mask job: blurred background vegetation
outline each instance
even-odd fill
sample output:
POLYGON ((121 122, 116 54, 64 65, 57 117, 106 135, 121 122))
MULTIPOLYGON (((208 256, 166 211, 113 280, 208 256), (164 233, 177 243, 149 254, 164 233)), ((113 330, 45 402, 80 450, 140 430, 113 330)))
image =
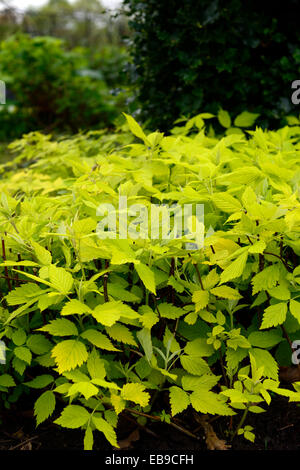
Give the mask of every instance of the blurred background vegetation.
POLYGON ((8 2, 1 0, 2 8, 0 12, 0 78, 7 84, 7 102, 1 109, 0 141, 11 140, 31 131, 38 130, 54 133, 74 133, 81 130, 105 127, 110 128, 120 119, 121 111, 129 109, 132 101, 130 90, 130 67, 131 61, 128 51, 127 44, 130 34, 127 17, 121 10, 117 11, 105 9, 99 0, 79 0, 72 2, 65 0, 50 0, 44 6, 22 10, 10 6, 8 2))
POLYGON ((6 142, 19 137, 24 133, 37 130, 54 134, 73 133, 86 129, 105 128, 112 130, 123 121, 122 111, 132 114, 153 130, 169 131, 176 119, 206 112, 217 114, 220 108, 227 110, 234 116, 245 110, 260 114, 257 123, 263 127, 279 127, 286 123, 298 125, 298 109, 291 101, 291 82, 300 78, 300 31, 298 25, 300 6, 299 0, 286 0, 283 9, 281 2, 272 2, 272 8, 257 0, 163 0, 122 0, 118 9, 108 9, 98 0, 50 0, 43 6, 23 10, 11 6, 13 0, 0 0, 0 79, 5 81, 8 89, 6 105, 0 106, 0 141, 4 149, 6 142))

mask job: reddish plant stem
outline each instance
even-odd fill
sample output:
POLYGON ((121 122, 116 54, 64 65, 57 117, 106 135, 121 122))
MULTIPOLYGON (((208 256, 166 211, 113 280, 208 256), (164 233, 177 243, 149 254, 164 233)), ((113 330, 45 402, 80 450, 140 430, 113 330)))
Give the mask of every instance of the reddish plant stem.
MULTIPOLYGON (((109 302, 108 291, 107 284, 108 286, 108 273, 105 273, 103 277, 103 282, 104 298, 105 302, 109 302)), ((109 267, 109 260, 105 260, 105 269, 108 269, 109 267)))

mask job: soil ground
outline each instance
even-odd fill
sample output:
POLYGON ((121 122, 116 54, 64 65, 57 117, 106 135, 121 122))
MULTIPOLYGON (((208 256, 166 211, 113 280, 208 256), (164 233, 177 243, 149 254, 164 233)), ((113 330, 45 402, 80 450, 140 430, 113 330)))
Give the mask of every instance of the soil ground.
MULTIPOLYGON (((56 425, 52 424, 50 420, 35 428, 35 421, 31 411, 19 406, 1 415, 0 436, 0 451, 13 450, 60 450, 81 451, 83 447, 83 432, 79 430, 62 429, 56 425)), ((254 444, 241 437, 235 438, 231 445, 231 451, 246 450, 250 451, 263 450, 300 450, 300 405, 295 403, 288 403, 287 399, 276 396, 273 400, 267 412, 258 414, 249 413, 246 424, 254 426, 256 437, 254 444)), ((133 451, 161 451, 165 450, 182 451, 186 450, 193 451, 206 450, 204 432, 188 413, 179 415, 177 423, 186 429, 194 433, 199 439, 192 438, 165 423, 147 422, 146 428, 139 428, 139 434, 138 439, 132 442, 129 449, 133 451)), ((220 439, 225 439, 229 444, 228 433, 231 420, 227 417, 219 417, 212 422, 214 430, 220 439)), ((118 438, 126 441, 128 437, 137 427, 129 416, 125 419, 121 417, 118 432, 118 438)), ((110 445, 97 431, 95 437, 94 449, 108 452, 112 450, 110 445)), ((235 416, 233 420, 233 430, 237 425, 239 418, 235 416)))

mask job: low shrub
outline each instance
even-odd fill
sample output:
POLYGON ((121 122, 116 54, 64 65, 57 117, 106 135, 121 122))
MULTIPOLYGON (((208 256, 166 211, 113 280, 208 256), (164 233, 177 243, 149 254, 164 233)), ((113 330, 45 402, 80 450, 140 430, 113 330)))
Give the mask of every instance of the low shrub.
MULTIPOLYGON (((1 365, 0 390, 2 405, 8 408, 23 394, 33 389, 41 392, 33 407, 37 426, 52 416, 55 423, 65 428, 82 428, 84 435, 84 449, 92 449, 94 436, 99 430, 113 446, 118 446, 117 423, 121 413, 173 423, 173 417, 190 409, 197 415, 231 416, 234 424, 227 434, 228 440, 239 434, 253 442, 256 432, 244 421, 249 413, 264 413, 275 394, 284 395, 291 401, 300 401, 300 381, 283 389, 278 376, 279 366, 292 366, 291 342, 300 338, 300 242, 299 163, 300 125, 285 127, 277 131, 243 130, 256 117, 244 112, 235 119, 235 131, 224 136, 206 130, 205 120, 215 118, 205 113, 177 124, 168 136, 156 132, 148 134, 128 115, 127 124, 111 135, 96 131, 57 141, 38 133, 31 133, 10 146, 17 156, 13 162, 2 165, 0 219, 2 246, 0 287, 2 298, 0 314, 0 338, 6 346, 6 362, 1 365), (141 221, 142 207, 149 209, 162 203, 168 208, 173 229, 175 221, 170 208, 203 203, 204 211, 203 240, 191 237, 192 229, 181 236, 164 240, 145 235, 141 221), (138 204, 126 213, 131 236, 123 239, 100 231, 104 213, 98 210, 101 203, 111 204, 118 211, 120 196, 127 197, 128 205, 138 204), (167 394, 168 401, 160 399, 167 394)), ((218 119, 230 129, 229 115, 222 111, 218 119)), ((188 228, 196 218, 187 217, 188 228)), ((117 236, 122 227, 117 218, 117 236)))
POLYGON ((1 79, 5 81, 10 92, 11 97, 6 106, 2 106, 0 115, 1 123, 0 138, 4 140, 19 137, 25 132, 40 130, 63 132, 77 132, 82 129, 87 129, 111 126, 120 112, 119 105, 123 106, 123 98, 112 95, 103 75, 90 70, 86 54, 79 50, 67 51, 62 41, 58 39, 47 37, 36 37, 32 38, 27 35, 19 34, 1 42, 0 53, 0 71, 1 79))

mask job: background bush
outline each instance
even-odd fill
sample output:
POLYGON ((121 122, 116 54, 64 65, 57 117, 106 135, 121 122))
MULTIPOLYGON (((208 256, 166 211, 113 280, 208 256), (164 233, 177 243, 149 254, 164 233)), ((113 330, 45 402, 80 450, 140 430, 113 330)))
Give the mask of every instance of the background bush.
POLYGON ((90 70, 86 55, 78 51, 67 51, 62 41, 58 39, 47 37, 38 37, 32 38, 27 35, 18 34, 1 43, 0 54, 0 65, 1 75, 5 80, 13 97, 11 101, 14 106, 4 106, 1 111, 2 131, 2 138, 13 137, 37 129, 75 132, 80 129, 109 126, 118 114, 118 104, 122 101, 111 94, 103 76, 90 70))
POLYGON ((194 2, 187 0, 167 0, 160 2, 153 0, 124 0, 130 20, 130 26, 133 31, 132 41, 135 69, 135 82, 143 117, 149 119, 153 128, 170 129, 175 118, 181 115, 192 115, 200 111, 217 112, 219 105, 236 115, 244 109, 261 113, 259 124, 278 126, 282 117, 287 113, 295 109, 290 101, 292 81, 298 78, 300 58, 298 21, 300 6, 295 0, 288 0, 283 8, 279 3, 272 4, 272 8, 266 8, 265 2, 253 2, 238 0, 205 0, 194 2))

